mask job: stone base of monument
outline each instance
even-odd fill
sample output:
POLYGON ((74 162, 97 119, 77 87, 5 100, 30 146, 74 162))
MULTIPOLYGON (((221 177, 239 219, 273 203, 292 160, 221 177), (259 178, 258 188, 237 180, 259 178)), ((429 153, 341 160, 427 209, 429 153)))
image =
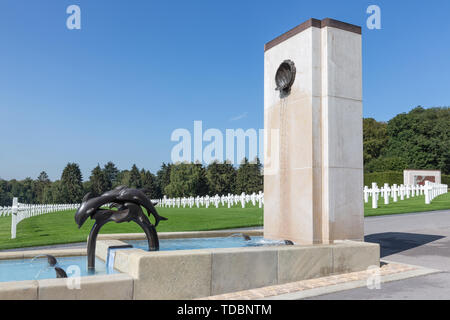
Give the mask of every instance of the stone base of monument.
MULTIPOLYGON (((127 300, 193 299, 292 282, 366 270, 370 267, 380 265, 380 245, 360 242, 344 241, 333 244, 323 245, 252 247, 225 249, 204 249, 198 250, 149 252, 139 249, 120 250, 115 252, 114 268, 123 273, 110 275, 79 277, 79 288, 69 287, 78 284, 71 279, 53 279, 0 283, 0 299, 81 300, 127 300)), ((107 259, 109 248, 123 246, 127 240, 144 240, 146 235, 134 234, 123 235, 100 235, 97 245, 97 257, 103 260, 107 259)), ((199 238, 222 237, 232 235, 233 231, 211 232, 160 233, 160 239, 177 238, 199 238)), ((75 250, 48 250, 43 253, 59 256, 86 255, 85 250, 75 250)), ((31 257, 36 255, 36 251, 15 253, 0 253, 0 259, 16 259, 27 255, 31 257)), ((250 236, 262 236, 262 231, 249 231, 250 236)))

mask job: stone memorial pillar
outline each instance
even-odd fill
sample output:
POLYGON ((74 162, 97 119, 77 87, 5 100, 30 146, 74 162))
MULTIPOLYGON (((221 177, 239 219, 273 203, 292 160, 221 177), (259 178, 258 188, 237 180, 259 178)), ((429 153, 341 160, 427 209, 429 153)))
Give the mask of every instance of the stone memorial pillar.
POLYGON ((265 141, 264 233, 267 239, 287 239, 300 244, 332 243, 337 240, 364 240, 363 216, 363 149, 362 126, 362 72, 361 27, 330 19, 319 20, 311 19, 266 44, 264 77, 265 141))

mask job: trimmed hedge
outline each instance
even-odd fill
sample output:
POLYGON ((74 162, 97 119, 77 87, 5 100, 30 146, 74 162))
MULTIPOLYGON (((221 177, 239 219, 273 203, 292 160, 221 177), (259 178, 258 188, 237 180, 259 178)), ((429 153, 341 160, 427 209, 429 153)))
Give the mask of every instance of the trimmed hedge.
POLYGON ((442 184, 445 184, 450 186, 450 175, 442 175, 441 178, 442 184))
POLYGON ((374 173, 368 173, 364 174, 364 185, 370 187, 371 187, 373 182, 376 182, 380 187, 387 183, 390 185, 396 184, 399 185, 403 184, 404 180, 404 174, 399 172, 376 172, 374 173))

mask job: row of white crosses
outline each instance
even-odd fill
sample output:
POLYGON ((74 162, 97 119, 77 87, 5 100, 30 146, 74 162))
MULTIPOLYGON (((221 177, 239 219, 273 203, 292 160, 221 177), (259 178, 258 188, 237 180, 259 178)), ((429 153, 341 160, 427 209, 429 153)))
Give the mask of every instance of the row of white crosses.
MULTIPOLYGON (((20 213, 26 218, 41 215, 48 213, 78 209, 81 204, 62 204, 40 205, 36 205, 24 204, 18 203, 17 210, 19 211, 16 213, 20 213)), ((1 207, 0 205, 0 217, 4 217, 12 215, 14 211, 13 206, 1 207)))
POLYGON ((0 217, 5 216, 12 216, 11 231, 11 239, 15 239, 16 235, 17 225, 22 221, 29 218, 55 212, 79 209, 80 204, 60 204, 42 205, 22 204, 18 202, 18 198, 14 198, 12 206, 8 207, 0 207, 0 217))
POLYGON ((259 208, 262 208, 264 203, 264 195, 261 191, 257 194, 258 193, 247 194, 243 193, 239 195, 235 195, 231 194, 219 196, 219 195, 212 196, 206 195, 207 196, 168 198, 165 195, 163 199, 152 200, 155 202, 157 202, 159 207, 170 208, 185 208, 187 207, 192 208, 194 207, 199 208, 201 207, 208 208, 213 205, 215 208, 224 207, 230 208, 234 206, 239 204, 242 208, 246 208, 246 204, 250 203, 254 206, 258 205, 259 208))
POLYGON ((441 184, 437 184, 426 181, 425 186, 425 188, 429 191, 425 193, 425 200, 426 204, 430 204, 433 199, 443 194, 449 193, 448 192, 448 185, 441 184))
POLYGON ((372 183, 372 188, 370 189, 366 185, 364 188, 364 199, 365 203, 369 203, 369 197, 372 197, 372 208, 377 209, 380 195, 384 200, 384 204, 389 205, 391 197, 395 203, 396 202, 415 197, 425 195, 425 203, 430 204, 432 200, 438 196, 448 192, 448 185, 437 184, 426 181, 424 186, 422 185, 399 185, 395 184, 391 187, 387 183, 381 188, 378 187, 377 183, 372 183))

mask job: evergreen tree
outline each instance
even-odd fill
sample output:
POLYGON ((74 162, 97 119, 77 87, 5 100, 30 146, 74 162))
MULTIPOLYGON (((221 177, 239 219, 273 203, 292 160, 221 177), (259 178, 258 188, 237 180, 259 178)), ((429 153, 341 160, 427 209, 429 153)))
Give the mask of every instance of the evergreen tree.
POLYGON ((20 196, 22 192, 22 187, 20 183, 20 182, 15 179, 11 179, 13 180, 8 181, 9 198, 10 198, 9 204, 6 205, 10 206, 12 203, 12 201, 14 197, 18 197, 20 201, 20 196))
POLYGON ((104 172, 101 168, 99 164, 98 166, 93 169, 90 178, 90 184, 91 182, 90 189, 94 196, 98 196, 102 194, 108 190, 110 186, 107 180, 106 176, 104 172))
POLYGON ((233 193, 235 189, 236 175, 236 171, 234 167, 230 163, 226 162, 220 164, 219 162, 215 161, 208 166, 206 172, 207 183, 209 188, 209 195, 226 195, 229 193, 233 193))
POLYGON ((44 192, 45 188, 49 186, 51 183, 46 172, 42 171, 38 177, 35 183, 36 202, 41 204, 45 204, 44 199, 44 192))
POLYGON ((61 181, 58 180, 45 187, 43 194, 43 203, 46 204, 59 204, 66 203, 62 189, 61 181))
POLYGON ((38 177, 37 180, 40 182, 46 183, 50 182, 49 178, 46 172, 44 171, 42 171, 38 177))
POLYGON ((19 197, 20 202, 24 203, 33 204, 36 202, 35 181, 28 177, 26 179, 22 181, 21 186, 22 184, 22 191, 19 197))
POLYGON ((156 184, 158 197, 156 198, 162 198, 165 194, 165 188, 169 185, 170 181, 171 172, 172 164, 167 164, 163 163, 160 169, 157 173, 156 180, 156 184))
POLYGON ((85 195, 90 192, 92 192, 92 184, 91 180, 88 180, 83 182, 83 194, 85 195))
POLYGON ((236 188, 235 190, 236 194, 240 194, 244 191, 246 194, 257 193, 263 190, 263 177, 262 166, 260 161, 257 157, 255 164, 250 163, 246 157, 239 167, 237 171, 236 178, 236 188))
POLYGON ((208 187, 207 183, 206 172, 204 168, 201 164, 185 163, 179 163, 181 164, 172 165, 171 169, 170 182, 165 188, 165 193, 168 197, 203 196, 208 193, 208 187))
POLYGON ((11 205, 10 197, 10 193, 8 191, 8 183, 6 180, 0 179, 0 206, 7 206, 11 205))
POLYGON ((196 163, 194 164, 193 165, 193 183, 194 181, 193 187, 193 191, 195 195, 203 196, 207 195, 209 190, 208 181, 206 175, 206 170, 204 166, 200 163, 196 163))
POLYGON ((25 180, 19 181, 14 179, 9 181, 8 184, 9 195, 7 195, 7 199, 9 203, 5 205, 10 206, 14 197, 17 197, 20 203, 34 204, 36 201, 36 195, 35 182, 30 178, 26 178, 25 180))
POLYGON ((135 164, 133 164, 132 169, 131 169, 128 183, 128 187, 132 188, 136 188, 138 189, 142 188, 142 184, 141 177, 139 170, 135 164))
POLYGON ((156 178, 150 171, 143 169, 142 169, 140 175, 141 173, 141 176, 142 188, 146 190, 146 194, 152 199, 158 199, 158 194, 156 184, 156 178))
POLYGON ((118 179, 119 171, 118 169, 113 162, 110 161, 105 165, 103 170, 105 175, 106 180, 108 185, 108 189, 110 189, 118 185, 118 179))
POLYGON ((120 171, 117 176, 117 185, 129 186, 130 172, 129 170, 122 170, 124 171, 120 171))
POLYGON ((61 190, 63 203, 80 203, 82 198, 83 198, 83 194, 82 175, 80 170, 78 164, 74 163, 69 163, 63 171, 61 178, 61 190))

